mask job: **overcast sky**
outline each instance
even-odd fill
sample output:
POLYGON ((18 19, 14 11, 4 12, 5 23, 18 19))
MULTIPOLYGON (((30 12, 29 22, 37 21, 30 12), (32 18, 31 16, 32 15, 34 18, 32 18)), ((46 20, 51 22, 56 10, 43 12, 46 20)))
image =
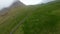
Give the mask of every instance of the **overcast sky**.
POLYGON ((32 5, 40 3, 45 3, 50 1, 54 1, 52 0, 19 0, 22 1, 24 4, 28 5, 32 5))
MULTIPOLYGON (((32 5, 44 2, 48 2, 53 0, 43 0, 45 1, 41 0, 19 0, 22 2, 27 5, 32 5)), ((15 0, 0 0, 0 9, 6 7, 10 6, 13 2, 15 0)))

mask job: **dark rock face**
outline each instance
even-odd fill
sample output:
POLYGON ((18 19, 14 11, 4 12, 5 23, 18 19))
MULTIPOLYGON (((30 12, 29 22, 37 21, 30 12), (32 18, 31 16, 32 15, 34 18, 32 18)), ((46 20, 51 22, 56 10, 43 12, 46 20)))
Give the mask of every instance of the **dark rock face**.
POLYGON ((3 15, 9 12, 9 10, 10 10, 14 8, 21 7, 25 6, 23 3, 18 0, 15 0, 10 7, 2 8, 4 9, 0 10, 0 15, 3 15))

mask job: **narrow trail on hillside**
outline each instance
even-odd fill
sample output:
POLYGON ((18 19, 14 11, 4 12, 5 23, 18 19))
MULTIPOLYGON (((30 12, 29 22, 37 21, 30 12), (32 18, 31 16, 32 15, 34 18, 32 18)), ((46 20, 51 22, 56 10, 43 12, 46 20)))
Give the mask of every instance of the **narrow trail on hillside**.
POLYGON ((12 33, 15 32, 21 24, 23 24, 27 17, 27 16, 22 20, 14 27, 10 33, 10 34, 14 34, 12 33))
POLYGON ((10 34, 14 34, 12 33, 15 32, 21 24, 23 24, 27 18, 31 15, 32 15, 32 12, 28 12, 26 17, 25 17, 13 28, 10 32, 10 34))

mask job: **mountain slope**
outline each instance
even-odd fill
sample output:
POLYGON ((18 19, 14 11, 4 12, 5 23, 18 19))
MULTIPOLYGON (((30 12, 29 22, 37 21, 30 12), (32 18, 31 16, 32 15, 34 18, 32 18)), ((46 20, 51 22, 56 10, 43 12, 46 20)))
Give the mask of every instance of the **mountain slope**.
POLYGON ((54 3, 56 2, 52 3, 45 4, 41 6, 40 5, 32 6, 28 7, 31 9, 26 11, 30 11, 28 13, 32 14, 30 15, 29 16, 25 21, 24 23, 20 25, 20 27, 13 33, 16 34, 60 34, 60 2, 59 2, 54 3), (34 8, 31 8, 32 7, 34 8))
MULTIPOLYGON (((49 3, 42 6, 37 5, 37 9, 36 7, 35 10, 32 11, 32 15, 29 16, 26 20, 23 25, 24 25, 23 28, 24 34, 60 34, 60 2, 55 2, 57 3, 49 3)), ((18 32, 18 31, 19 30, 15 31, 18 32)))
POLYGON ((21 8, 25 7, 25 4, 24 4, 18 0, 17 0, 13 2, 10 7, 3 8, 0 12, 0 15, 3 15, 7 13, 7 15, 9 11, 16 8, 21 8))
POLYGON ((22 20, 28 15, 28 16, 24 22, 20 25, 19 26, 16 30, 13 30, 15 31, 11 34, 60 34, 60 2, 56 2, 58 3, 50 3, 42 5, 31 6, 27 6, 26 8, 26 6, 22 8, 18 7, 20 8, 15 8, 10 10, 10 11, 6 17, 2 17, 4 18, 0 21, 0 34, 10 34, 10 33, 12 30, 13 29, 18 25, 21 21, 22 20), (8 18, 5 20, 3 19, 8 18))

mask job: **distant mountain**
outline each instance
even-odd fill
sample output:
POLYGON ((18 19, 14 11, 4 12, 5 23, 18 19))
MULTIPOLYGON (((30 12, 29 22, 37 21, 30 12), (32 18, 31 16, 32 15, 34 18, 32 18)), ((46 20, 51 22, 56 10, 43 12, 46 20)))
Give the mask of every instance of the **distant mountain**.
POLYGON ((4 14, 9 12, 9 10, 19 7, 22 7, 26 5, 24 4, 20 1, 19 0, 15 0, 11 5, 10 7, 2 8, 4 9, 0 10, 0 15, 4 15, 4 14))
POLYGON ((10 7, 10 8, 14 7, 13 8, 25 6, 25 4, 24 4, 20 1, 19 0, 15 0, 10 7))

